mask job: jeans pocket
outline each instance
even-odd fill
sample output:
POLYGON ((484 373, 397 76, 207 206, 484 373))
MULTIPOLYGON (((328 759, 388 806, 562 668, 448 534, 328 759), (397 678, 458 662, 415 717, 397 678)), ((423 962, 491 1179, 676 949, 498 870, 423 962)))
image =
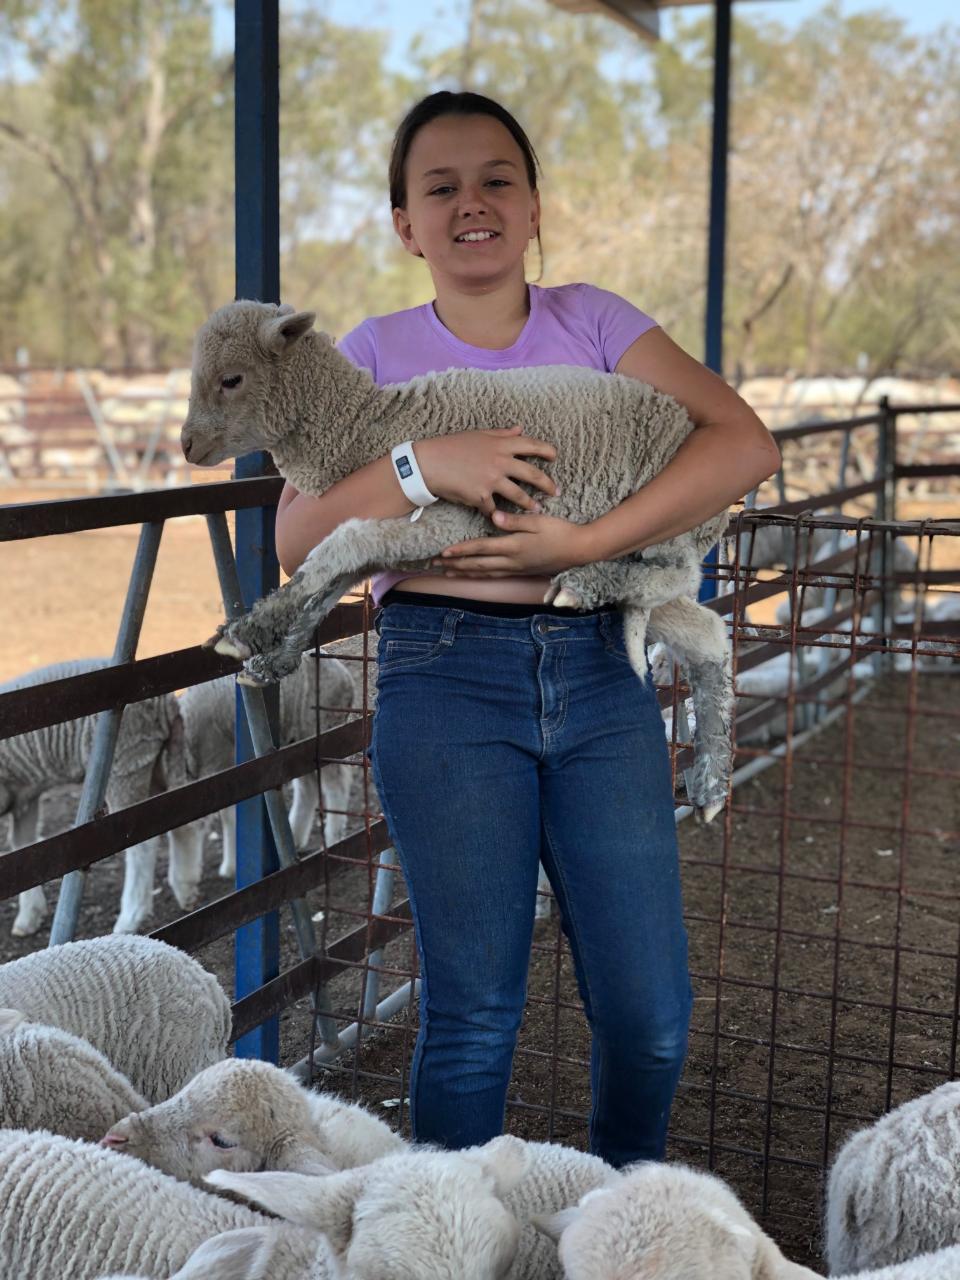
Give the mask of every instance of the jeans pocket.
POLYGON ((443 647, 439 638, 435 640, 421 639, 390 639, 381 637, 378 649, 378 669, 381 674, 395 670, 418 666, 430 661, 439 655, 443 647))

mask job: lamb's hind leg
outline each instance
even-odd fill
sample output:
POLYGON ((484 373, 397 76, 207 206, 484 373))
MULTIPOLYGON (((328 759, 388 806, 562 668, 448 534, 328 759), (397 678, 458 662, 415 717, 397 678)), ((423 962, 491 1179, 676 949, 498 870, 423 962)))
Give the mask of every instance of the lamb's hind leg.
POLYGON ((302 651, 313 643, 313 631, 350 586, 380 569, 396 568, 428 571, 430 560, 450 544, 491 530, 481 513, 447 503, 438 503, 426 509, 416 522, 406 518, 383 520, 351 520, 343 523, 311 552, 300 571, 286 585, 254 605, 250 612, 224 626, 216 650, 245 660, 245 681, 254 684, 271 683, 296 670, 302 651))
POLYGON ((691 688, 696 719, 694 738, 694 763, 690 778, 690 801, 701 821, 708 822, 724 807, 732 770, 731 722, 733 710, 732 667, 725 626, 718 615, 689 599, 677 599, 653 609, 649 617, 650 639, 662 641, 680 662, 691 688))

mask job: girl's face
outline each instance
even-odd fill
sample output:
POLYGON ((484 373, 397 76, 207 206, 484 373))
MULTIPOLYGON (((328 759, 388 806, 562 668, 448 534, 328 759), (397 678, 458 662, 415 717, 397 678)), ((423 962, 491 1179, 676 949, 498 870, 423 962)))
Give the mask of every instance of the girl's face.
POLYGON ((507 129, 498 120, 485 115, 443 116, 422 127, 413 138, 406 164, 407 206, 393 211, 394 226, 407 252, 424 257, 436 282, 443 281, 468 287, 491 286, 522 268, 524 251, 538 230, 540 214, 539 194, 529 186, 523 153, 507 129))

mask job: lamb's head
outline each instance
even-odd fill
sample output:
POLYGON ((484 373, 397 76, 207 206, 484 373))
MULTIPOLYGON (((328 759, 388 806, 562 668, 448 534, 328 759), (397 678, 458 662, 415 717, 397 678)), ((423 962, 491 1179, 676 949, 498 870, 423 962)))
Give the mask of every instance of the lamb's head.
POLYGON ((759 1280, 813 1280, 814 1272, 788 1262, 724 1184, 712 1176, 681 1167, 647 1164, 584 1196, 579 1205, 533 1223, 556 1241, 567 1280, 759 1280))
POLYGON ((181 432, 182 449, 189 462, 206 466, 259 449, 271 449, 286 428, 280 408, 284 398, 279 394, 281 372, 302 338, 312 327, 316 318, 313 312, 296 312, 291 306, 240 300, 218 309, 200 328, 195 339, 188 415, 181 432))
POLYGON ((288 1170, 317 1174, 329 1173, 335 1166, 323 1155, 322 1138, 312 1117, 308 1092, 287 1073, 270 1064, 250 1059, 227 1059, 202 1070, 180 1092, 164 1102, 118 1121, 100 1144, 134 1156, 179 1179, 202 1185, 205 1175, 218 1168, 239 1172, 253 1170, 288 1170))
POLYGON ((383 1157, 370 1164, 321 1178, 281 1173, 234 1174, 221 1171, 211 1174, 208 1181, 216 1187, 232 1191, 298 1225, 324 1233, 353 1280, 446 1280, 467 1275, 473 1280, 499 1280, 509 1272, 518 1246, 521 1226, 501 1201, 526 1173, 529 1158, 523 1143, 509 1138, 464 1152, 411 1151, 383 1157))

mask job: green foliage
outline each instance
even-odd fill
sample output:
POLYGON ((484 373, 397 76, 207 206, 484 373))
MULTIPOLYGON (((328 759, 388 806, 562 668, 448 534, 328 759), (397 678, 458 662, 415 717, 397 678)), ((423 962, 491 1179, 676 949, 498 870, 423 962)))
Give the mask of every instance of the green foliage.
MULTIPOLYGON (((525 126, 543 162, 543 284, 584 278, 632 297, 696 354, 702 349, 713 23, 678 12, 669 39, 649 47, 604 18, 563 13, 543 0, 471 0, 461 38, 443 44, 426 22, 400 73, 392 66, 388 33, 338 24, 312 3, 285 8, 281 47, 281 236, 283 297, 316 308, 323 328, 341 335, 363 317, 422 302, 432 295, 427 268, 403 253, 392 234, 386 190, 386 162, 393 128, 413 100, 439 87, 470 87, 504 100, 525 126)), ((4 0, 0 38, 7 52, 0 116, 0 363, 26 344, 36 363, 183 364, 198 321, 233 294, 233 108, 231 59, 213 48, 213 0, 4 0)), ((741 11, 735 23, 726 326, 727 370, 852 367, 865 352, 872 369, 915 366, 941 370, 960 365, 960 201, 960 44, 955 28, 921 41, 885 11, 848 16, 832 1, 792 32, 741 11)))

